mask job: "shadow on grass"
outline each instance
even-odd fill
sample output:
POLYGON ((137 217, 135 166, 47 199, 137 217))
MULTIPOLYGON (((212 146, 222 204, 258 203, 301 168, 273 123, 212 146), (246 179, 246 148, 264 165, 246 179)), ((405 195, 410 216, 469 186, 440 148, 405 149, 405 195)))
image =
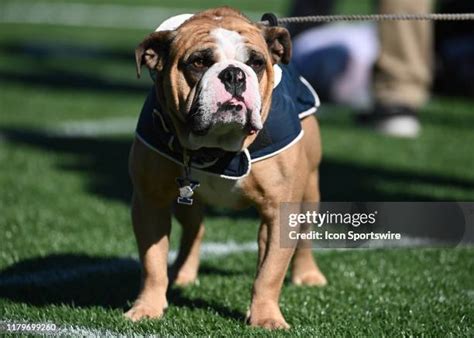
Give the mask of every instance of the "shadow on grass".
POLYGON ((146 94, 150 89, 150 81, 144 81, 140 83, 114 79, 114 80, 94 75, 73 71, 63 71, 58 72, 55 68, 50 69, 43 69, 42 72, 34 74, 20 73, 9 71, 0 71, 0 80, 10 83, 18 83, 39 86, 42 88, 49 88, 61 90, 69 89, 89 91, 100 92, 124 92, 129 93, 133 92, 146 94))
POLYGON ((140 275, 140 267, 136 260, 125 258, 101 258, 84 255, 66 254, 47 256, 43 258, 34 258, 25 260, 10 266, 0 272, 0 297, 18 302, 39 306, 51 304, 64 304, 78 306, 101 306, 113 308, 126 308, 128 302, 133 301, 139 291, 140 275))
MULTIPOLYGON (((55 305, 63 304, 76 307, 86 307, 99 306, 114 309, 127 310, 136 298, 140 287, 140 267, 138 261, 132 258, 96 257, 74 254, 60 254, 28 259, 15 264, 0 271, 0 298, 36 306, 55 305)), ((217 301, 211 301, 196 297, 187 297, 184 291, 179 288, 171 288, 168 292, 168 300, 172 306, 203 309, 212 309, 222 316, 238 320, 243 320, 244 314, 222 305, 217 301)), ((205 275, 230 276, 241 272, 224 270, 213 266, 207 266, 204 261, 200 274, 205 275)))
POLYGON ((105 62, 109 60, 116 60, 125 62, 134 63, 134 46, 130 46, 129 50, 126 48, 95 46, 80 44, 58 42, 31 40, 24 40, 20 41, 8 41, 0 45, 0 53, 13 57, 29 57, 35 60, 42 60, 62 58, 66 60, 75 59, 83 59, 102 60, 105 62))
MULTIPOLYGON (((471 130, 474 125, 474 115, 471 113, 470 108, 474 101, 467 98, 459 97, 447 98, 445 97, 430 104, 429 104, 420 111, 421 124, 424 130, 433 127, 440 128, 447 134, 452 128, 453 132, 452 135, 445 134, 446 137, 456 137, 455 131, 460 131, 471 130), (462 104, 453 108, 449 105, 459 103, 460 101, 462 104)), ((357 126, 354 122, 355 113, 350 107, 326 103, 318 111, 320 123, 323 131, 326 126, 336 127, 342 131, 352 131, 356 128, 361 129, 364 127, 357 126)))
POLYGON ((321 194, 324 201, 456 201, 456 197, 449 198, 449 197, 438 198, 435 196, 419 192, 415 193, 411 191, 403 191, 403 187, 398 191, 391 192, 379 190, 378 187, 382 181, 393 185, 394 183, 400 187, 411 185, 427 185, 439 187, 440 189, 447 188, 453 188, 462 189, 468 191, 474 189, 474 181, 446 176, 428 174, 403 170, 393 170, 386 168, 368 166, 327 158, 322 163, 320 169, 320 182, 321 194))
MULTIPOLYGON (((41 130, 29 130, 13 128, 0 128, 0 134, 5 141, 17 145, 27 146, 44 151, 62 154, 73 155, 73 160, 58 164, 59 169, 84 174, 87 180, 87 190, 91 193, 105 198, 122 201, 128 205, 131 195, 131 185, 128 175, 127 165, 131 139, 94 138, 86 137, 70 137, 53 135, 41 130)), ((403 170, 394 170, 346 162, 326 157, 322 163, 320 171, 321 193, 325 201, 433 201, 442 199, 419 192, 396 191, 390 192, 378 188, 381 182, 398 185, 402 187, 412 184, 422 184, 436 186, 443 188, 457 188, 465 190, 474 190, 474 182, 447 176, 424 174, 403 170)), ((236 215, 253 218, 258 215, 250 208, 242 213, 231 213, 214 208, 210 210, 211 215, 236 215)), ((443 197, 442 200, 447 201, 456 199, 443 197)))
POLYGON ((150 82, 142 82, 113 79, 94 74, 85 74, 82 69, 76 70, 71 65, 77 60, 84 60, 105 65, 113 61, 123 62, 128 67, 130 74, 134 74, 134 45, 129 50, 69 44, 60 43, 54 44, 44 41, 23 41, 21 42, 12 42, 0 45, 0 52, 13 58, 28 58, 30 64, 36 65, 34 72, 23 72, 19 69, 5 70, 0 70, 0 79, 9 83, 18 83, 62 90, 67 89, 107 92, 139 92, 144 94, 148 92, 150 87, 150 82))
POLYGON ((131 139, 92 138, 86 137, 67 137, 51 135, 47 131, 17 129, 11 128, 7 129, 3 128, 0 132, 4 139, 14 144, 26 146, 45 151, 63 154, 73 155, 74 158, 65 162, 58 163, 59 169, 84 174, 87 179, 87 187, 88 191, 96 195, 115 200, 119 200, 128 204, 131 199, 131 184, 128 173, 128 156, 131 144, 131 139))

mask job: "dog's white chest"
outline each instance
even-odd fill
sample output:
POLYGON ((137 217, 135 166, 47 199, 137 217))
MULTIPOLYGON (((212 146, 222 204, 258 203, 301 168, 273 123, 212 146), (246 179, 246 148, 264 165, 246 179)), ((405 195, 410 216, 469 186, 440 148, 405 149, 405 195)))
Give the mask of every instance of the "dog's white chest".
POLYGON ((203 173, 193 172, 193 178, 199 181, 200 185, 195 191, 201 200, 207 204, 228 208, 237 208, 243 204, 243 198, 241 184, 242 179, 236 180, 230 180, 203 173))

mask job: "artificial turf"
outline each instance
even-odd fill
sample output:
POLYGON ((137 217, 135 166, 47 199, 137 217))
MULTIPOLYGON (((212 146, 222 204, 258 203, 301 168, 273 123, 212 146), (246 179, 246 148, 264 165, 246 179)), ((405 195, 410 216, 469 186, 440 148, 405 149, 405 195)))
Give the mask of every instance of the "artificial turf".
MULTIPOLYGON (((472 258, 472 249, 407 249, 331 252, 316 254, 320 265, 325 272, 330 282, 326 288, 316 289, 285 285, 281 300, 282 310, 292 327, 290 331, 278 334, 301 336, 345 336, 349 335, 380 336, 472 336, 473 308, 472 272, 474 268, 472 258)), ((45 287, 31 285, 27 288, 14 287, 10 290, 8 299, 2 300, 2 317, 22 321, 41 322, 45 321, 107 330, 127 334, 192 335, 266 335, 265 331, 248 328, 244 324, 244 317, 248 304, 255 264, 256 254, 245 253, 222 258, 218 257, 209 259, 203 263, 199 284, 185 289, 172 288, 169 293, 171 304, 163 320, 150 320, 135 324, 122 319, 122 307, 132 300, 138 286, 137 280, 139 273, 136 263, 125 264, 121 270, 110 273, 97 272, 88 276, 86 280, 74 279, 45 287)), ((84 255, 70 256, 63 255, 55 257, 49 256, 29 262, 38 270, 66 264, 85 264, 88 260, 97 262, 118 259, 99 256, 88 257, 84 255)))
MULTIPOLYGON (((74 325, 126 334, 192 335, 267 335, 265 331, 247 328, 243 323, 255 270, 256 252, 246 252, 210 257, 203 261, 199 285, 169 291, 170 307, 164 319, 132 324, 121 317, 122 312, 133 300, 138 290, 139 270, 129 216, 130 185, 125 166, 134 129, 114 135, 90 137, 50 133, 55 127, 71 122, 136 117, 150 83, 149 79, 135 80, 133 48, 147 32, 137 30, 2 24, 0 33, 0 321, 51 322, 61 325, 74 325), (86 274, 60 274, 92 265, 106 267, 86 274), (44 276, 48 283, 31 277, 44 276)), ((474 336, 474 249, 470 247, 429 249, 390 249, 315 252, 316 257, 330 284, 322 289, 296 287, 286 283, 281 300, 282 310, 293 329, 278 334, 300 336, 474 336)), ((421 112, 423 131, 417 140, 398 140, 382 136, 354 127, 349 109, 324 105, 320 114, 324 151, 321 173, 322 199, 344 201, 367 200, 457 200, 474 201, 473 100, 436 97, 421 112)), ((255 241, 258 221, 251 211, 240 215, 213 209, 207 221, 206 243, 246 243, 255 241)), ((283 11, 287 3, 278 0, 270 10, 283 11)), ((346 12, 354 12, 358 8, 346 0, 343 7, 346 12)), ((245 9, 264 10, 255 2, 247 1, 245 9)), ((172 248, 176 248, 179 227, 174 226, 172 248)))

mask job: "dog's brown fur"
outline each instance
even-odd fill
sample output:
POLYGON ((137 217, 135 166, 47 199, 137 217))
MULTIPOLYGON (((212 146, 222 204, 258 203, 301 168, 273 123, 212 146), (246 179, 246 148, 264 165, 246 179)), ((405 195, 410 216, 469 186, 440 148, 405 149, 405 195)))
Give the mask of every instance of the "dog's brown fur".
MULTIPOLYGON (((321 157, 321 147, 318 123, 314 117, 307 117, 302 122, 304 133, 302 140, 278 155, 253 164, 250 174, 241 180, 237 190, 233 187, 233 192, 239 195, 235 206, 253 204, 262 216, 258 237, 258 262, 248 319, 250 325, 273 329, 289 327, 280 310, 278 302, 284 277, 292 257, 292 282, 302 285, 324 285, 327 281, 316 265, 310 249, 288 249, 279 247, 279 203, 284 202, 319 202, 318 168, 321 157)), ((194 282, 197 277, 199 262, 199 250, 204 231, 202 205, 208 198, 200 194, 198 188, 194 206, 176 206, 174 214, 183 227, 180 250, 171 275, 166 274, 172 211, 177 196, 176 177, 182 176, 182 167, 155 153, 137 139, 131 148, 129 168, 134 188, 132 206, 132 220, 142 265, 143 285, 139 297, 126 315, 133 320, 161 317, 167 306, 166 292, 170 280, 178 285, 186 285, 194 282)), ((207 11, 195 16, 180 27, 177 31, 153 34, 137 48, 138 68, 143 62, 158 71, 157 91, 160 102, 166 102, 166 109, 172 117, 177 130, 182 130, 182 114, 189 106, 189 98, 192 86, 179 70, 178 61, 182 54, 191 52, 194 47, 192 43, 198 39, 200 46, 207 41, 209 30, 217 25, 242 33, 253 46, 259 46, 266 56, 267 61, 266 74, 260 82, 260 89, 263 103, 262 120, 268 115, 273 85, 273 62, 288 61, 290 53, 287 32, 280 28, 266 28, 253 24, 236 11, 228 8, 221 8, 207 11), (215 16, 225 17, 216 24, 215 16), (194 37, 187 40, 182 38, 190 34, 194 37)), ((256 136, 249 136, 243 147, 247 147, 256 136)), ((222 195, 232 192, 223 190, 222 195)))

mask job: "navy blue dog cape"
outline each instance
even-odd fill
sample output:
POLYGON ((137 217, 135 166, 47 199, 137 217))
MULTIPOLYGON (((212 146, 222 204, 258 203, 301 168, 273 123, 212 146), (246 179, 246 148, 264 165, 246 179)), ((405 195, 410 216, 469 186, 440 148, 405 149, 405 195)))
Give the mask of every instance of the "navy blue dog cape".
MULTIPOLYGON (((319 98, 314 90, 305 79, 301 77, 291 65, 279 65, 275 67, 276 74, 281 72, 281 78, 273 90, 271 108, 267 118, 255 141, 248 148, 240 152, 223 152, 214 157, 210 148, 208 156, 191 157, 190 166, 195 170, 229 179, 238 179, 247 175, 250 171, 252 163, 271 157, 281 152, 299 141, 303 135, 301 120, 306 117, 315 113, 319 105, 319 98)), ((142 108, 136 131, 136 137, 150 148, 165 157, 183 166, 183 151, 174 133, 170 117, 160 110, 154 89, 153 87, 142 108)))

